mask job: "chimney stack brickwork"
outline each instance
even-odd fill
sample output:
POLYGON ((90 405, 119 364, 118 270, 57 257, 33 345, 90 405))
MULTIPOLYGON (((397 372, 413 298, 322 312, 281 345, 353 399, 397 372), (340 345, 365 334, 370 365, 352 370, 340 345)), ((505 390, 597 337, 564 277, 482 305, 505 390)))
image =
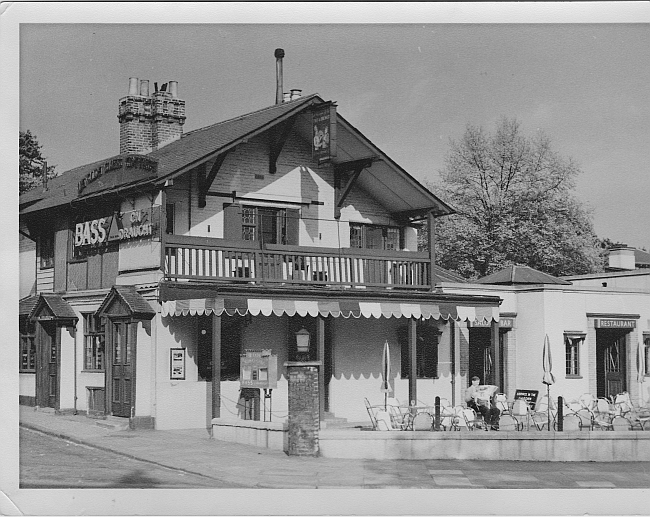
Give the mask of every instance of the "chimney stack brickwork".
MULTIPOLYGON (((132 153, 139 154, 146 154, 164 145, 180 138, 182 134, 182 127, 185 121, 185 101, 176 97, 176 83, 174 82, 172 91, 156 91, 151 96, 145 95, 133 95, 132 79, 130 79, 129 95, 119 100, 118 118, 120 125, 120 154, 132 153)), ((140 94, 148 92, 148 81, 141 81, 140 94)))

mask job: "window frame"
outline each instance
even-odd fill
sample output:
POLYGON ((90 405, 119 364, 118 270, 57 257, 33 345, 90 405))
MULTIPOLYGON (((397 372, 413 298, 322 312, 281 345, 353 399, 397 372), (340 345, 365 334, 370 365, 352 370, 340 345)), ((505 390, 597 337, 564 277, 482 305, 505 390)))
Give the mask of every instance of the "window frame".
MULTIPOLYGON (((416 379, 439 379, 440 374, 439 369, 439 355, 440 337, 443 331, 436 325, 432 325, 425 322, 417 321, 416 326, 416 379), (433 341, 433 346, 427 347, 425 341, 426 333, 430 333, 430 337, 433 341), (420 373, 422 369, 426 367, 423 363, 428 358, 432 359, 427 372, 420 373)), ((402 327, 402 335, 400 340, 400 357, 401 361, 400 370, 400 375, 402 379, 409 379, 409 364, 408 327, 402 327)))
POLYGON ((644 377, 650 377, 650 334, 644 334, 643 336, 644 352, 645 368, 644 377))
POLYGON ((39 245, 39 263, 40 269, 50 269, 54 267, 55 241, 54 230, 45 230, 41 235, 38 241, 39 245))
POLYGON ((368 249, 390 251, 399 251, 402 247, 402 243, 403 237, 402 228, 398 226, 349 222, 350 232, 350 248, 359 249, 368 249), (369 232, 373 232, 381 229, 382 234, 381 239, 381 247, 369 246, 369 232), (389 238, 392 231, 396 234, 393 238, 389 238), (395 247, 387 247, 392 243, 395 247), (353 236, 353 233, 359 234, 353 236))
POLYGON ((20 332, 19 341, 20 350, 19 363, 19 373, 36 373, 36 360, 35 323, 30 321, 26 318, 21 318, 20 332), (26 364, 24 360, 26 354, 27 359, 26 364))
POLYGON ((587 334, 579 333, 564 333, 564 340, 565 352, 564 356, 565 360, 565 378, 572 379, 581 379, 582 377, 580 366, 581 353, 580 349, 582 344, 585 340, 587 334), (571 352, 575 350, 575 355, 571 352))
POLYGON ((287 231, 287 209, 270 206, 248 205, 241 205, 241 237, 243 241, 261 242, 264 244, 269 244, 286 245, 288 240, 287 231), (270 217, 275 218, 276 224, 274 242, 267 242, 264 238, 264 228, 262 222, 262 217, 270 217), (248 218, 252 216, 252 223, 248 218), (266 215, 262 212, 270 212, 266 215))
POLYGON ((97 316, 92 312, 87 313, 82 313, 84 338, 83 371, 92 372, 106 372, 106 358, 105 319, 97 316), (97 355, 100 347, 101 344, 101 367, 96 367, 100 361, 97 355), (92 358, 88 358, 90 349, 92 358))

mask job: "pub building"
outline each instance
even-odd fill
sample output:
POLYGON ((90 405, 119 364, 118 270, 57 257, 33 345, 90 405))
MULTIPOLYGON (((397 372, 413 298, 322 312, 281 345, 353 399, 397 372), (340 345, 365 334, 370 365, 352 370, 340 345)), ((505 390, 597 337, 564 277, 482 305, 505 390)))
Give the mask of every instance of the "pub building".
POLYGON ((202 428, 229 421, 285 422, 290 409, 289 372, 297 364, 316 372, 317 420, 323 425, 330 421, 367 421, 364 397, 379 404, 384 343, 390 346, 391 386, 400 401, 432 404, 437 395, 459 404, 473 374, 512 396, 517 388, 534 389, 541 385, 541 349, 545 331, 552 335, 558 380, 568 398, 602 386, 603 356, 616 340, 621 363, 627 365, 620 386, 647 398, 648 382, 637 384, 630 358, 649 326, 648 292, 603 294, 581 287, 470 284, 436 265, 434 252, 417 252, 417 233, 424 220, 432 243, 436 218, 452 214, 454 210, 419 183, 340 114, 336 103, 299 90, 283 93, 281 52, 276 51, 276 99, 269 107, 184 134, 185 106, 175 81, 151 88, 148 80, 129 79, 128 94, 118 102, 120 154, 72 169, 20 197, 21 273, 19 403, 122 419, 133 428, 202 428), (577 371, 562 378, 565 340, 575 349, 577 371))

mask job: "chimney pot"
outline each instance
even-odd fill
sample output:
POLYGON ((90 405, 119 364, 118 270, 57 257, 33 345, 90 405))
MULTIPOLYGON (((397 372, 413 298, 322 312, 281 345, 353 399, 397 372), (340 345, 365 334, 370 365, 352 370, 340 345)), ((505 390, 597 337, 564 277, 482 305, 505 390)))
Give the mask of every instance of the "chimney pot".
POLYGON ((140 83, 140 95, 143 96, 148 97, 149 95, 149 81, 147 80, 142 80, 140 83))
POLYGON ((290 96, 290 100, 292 100, 300 98, 302 90, 300 89, 291 89, 290 92, 291 92, 290 96))
POLYGON ((291 100, 290 97, 290 93, 288 92, 284 92, 283 97, 283 102, 287 102, 291 100))
POLYGON ((130 78, 129 79, 129 86, 128 95, 137 95, 138 93, 138 78, 132 77, 130 78))
POLYGON ((169 84, 169 91, 172 97, 172 98, 176 99, 178 94, 178 82, 176 81, 170 81, 169 84))

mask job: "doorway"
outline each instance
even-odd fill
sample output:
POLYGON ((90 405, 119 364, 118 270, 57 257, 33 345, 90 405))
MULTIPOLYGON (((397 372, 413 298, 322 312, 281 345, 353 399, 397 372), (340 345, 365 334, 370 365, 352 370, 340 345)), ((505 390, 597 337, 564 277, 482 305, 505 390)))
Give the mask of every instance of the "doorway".
POLYGON ((38 322, 36 331, 37 351, 38 349, 37 362, 36 399, 36 405, 42 407, 47 407, 59 409, 59 396, 60 348, 60 330, 53 321, 38 322))
POLYGON ((597 397, 612 397, 627 390, 626 365, 627 352, 626 337, 629 331, 617 329, 596 329, 596 363, 597 397))
POLYGON ((472 377, 479 376, 481 384, 495 384, 493 368, 493 362, 491 342, 491 328, 476 327, 469 329, 469 356, 468 385, 470 385, 472 377))
POLYGON ((107 392, 110 396, 110 413, 114 416, 130 418, 133 405, 135 338, 135 323, 130 320, 112 320, 110 327, 109 349, 106 356, 111 359, 106 363, 110 370, 107 374, 106 379, 111 386, 107 386, 107 392))

